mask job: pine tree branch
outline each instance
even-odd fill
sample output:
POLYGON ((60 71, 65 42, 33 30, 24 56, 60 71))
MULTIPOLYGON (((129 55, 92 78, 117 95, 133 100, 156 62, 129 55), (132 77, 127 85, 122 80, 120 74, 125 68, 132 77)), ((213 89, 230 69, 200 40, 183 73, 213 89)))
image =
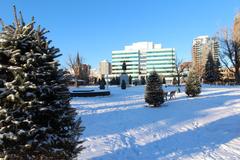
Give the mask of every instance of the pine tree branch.
POLYGON ((13 9, 15 22, 16 28, 18 29, 20 25, 17 15, 16 7, 17 6, 13 5, 13 9))
POLYGON ((20 22, 22 26, 25 26, 25 24, 22 14, 21 10, 19 13, 20 17, 20 22))

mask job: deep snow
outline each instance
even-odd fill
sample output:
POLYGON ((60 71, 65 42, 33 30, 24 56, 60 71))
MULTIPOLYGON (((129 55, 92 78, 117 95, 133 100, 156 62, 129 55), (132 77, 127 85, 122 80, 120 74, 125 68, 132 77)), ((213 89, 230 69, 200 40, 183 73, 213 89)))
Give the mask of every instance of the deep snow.
MULTIPOLYGON (((71 104, 78 109, 79 114, 82 118, 83 124, 86 128, 82 138, 85 139, 84 145, 86 149, 82 151, 78 158, 79 159, 110 160, 148 160, 161 159, 165 160, 180 159, 223 159, 236 160, 240 158, 240 87, 210 86, 204 86, 200 97, 188 98, 183 92, 177 94, 175 99, 165 102, 160 108, 148 108, 144 100, 144 86, 137 86, 122 90, 118 87, 110 87, 111 96, 105 97, 81 97, 72 99, 71 104)), ((173 90, 173 88, 164 88, 164 89, 173 90)))

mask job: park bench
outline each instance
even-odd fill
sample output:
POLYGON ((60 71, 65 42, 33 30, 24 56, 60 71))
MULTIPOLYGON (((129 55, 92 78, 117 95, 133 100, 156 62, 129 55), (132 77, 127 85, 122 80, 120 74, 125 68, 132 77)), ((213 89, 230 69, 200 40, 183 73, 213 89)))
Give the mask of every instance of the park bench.
POLYGON ((175 96, 176 94, 176 90, 168 92, 164 92, 164 97, 165 101, 170 100, 177 97, 175 96), (168 98, 169 95, 169 100, 168 98))
POLYGON ((177 97, 175 96, 176 94, 176 90, 172 91, 171 91, 169 95, 170 98, 168 99, 170 100, 177 97))
POLYGON ((168 92, 164 92, 164 98, 166 102, 168 99, 167 100, 168 92))

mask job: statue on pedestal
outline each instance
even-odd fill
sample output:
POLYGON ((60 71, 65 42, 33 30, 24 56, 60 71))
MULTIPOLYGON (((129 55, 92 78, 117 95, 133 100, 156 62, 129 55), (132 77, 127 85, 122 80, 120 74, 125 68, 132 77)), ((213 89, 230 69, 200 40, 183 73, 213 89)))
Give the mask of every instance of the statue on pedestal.
POLYGON ((122 67, 123 73, 121 73, 120 78, 120 86, 122 86, 122 82, 123 84, 124 82, 127 87, 129 84, 129 78, 126 72, 127 68, 126 62, 124 61, 122 65, 122 67))
POLYGON ((123 74, 124 73, 125 73, 127 68, 125 60, 122 65, 123 74))

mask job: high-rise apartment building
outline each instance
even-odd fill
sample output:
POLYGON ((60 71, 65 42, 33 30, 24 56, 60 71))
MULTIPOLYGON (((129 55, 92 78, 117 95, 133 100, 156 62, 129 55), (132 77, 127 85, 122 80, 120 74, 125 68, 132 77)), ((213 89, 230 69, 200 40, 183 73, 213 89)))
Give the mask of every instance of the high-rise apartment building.
POLYGON ((193 66, 194 68, 201 77, 204 71, 205 67, 205 65, 207 60, 208 54, 210 54, 212 55, 214 60, 216 61, 219 57, 219 42, 216 37, 203 36, 199 36, 193 40, 192 47, 192 56, 193 66))
POLYGON ((240 42, 240 13, 239 13, 235 16, 234 20, 233 33, 233 39, 240 42))
POLYGON ((150 72, 154 70, 158 72, 158 74, 164 76, 167 82, 172 81, 173 78, 176 74, 175 64, 176 59, 175 54, 175 49, 173 48, 162 48, 161 44, 155 44, 152 42, 138 42, 125 47, 124 50, 112 51, 112 76, 118 76, 123 72, 122 67, 122 63, 126 61, 127 68, 126 72, 127 74, 132 76, 133 79, 139 79, 142 77, 146 77, 150 72))
POLYGON ((106 60, 102 60, 99 64, 99 74, 102 75, 107 75, 111 74, 111 63, 106 60))

